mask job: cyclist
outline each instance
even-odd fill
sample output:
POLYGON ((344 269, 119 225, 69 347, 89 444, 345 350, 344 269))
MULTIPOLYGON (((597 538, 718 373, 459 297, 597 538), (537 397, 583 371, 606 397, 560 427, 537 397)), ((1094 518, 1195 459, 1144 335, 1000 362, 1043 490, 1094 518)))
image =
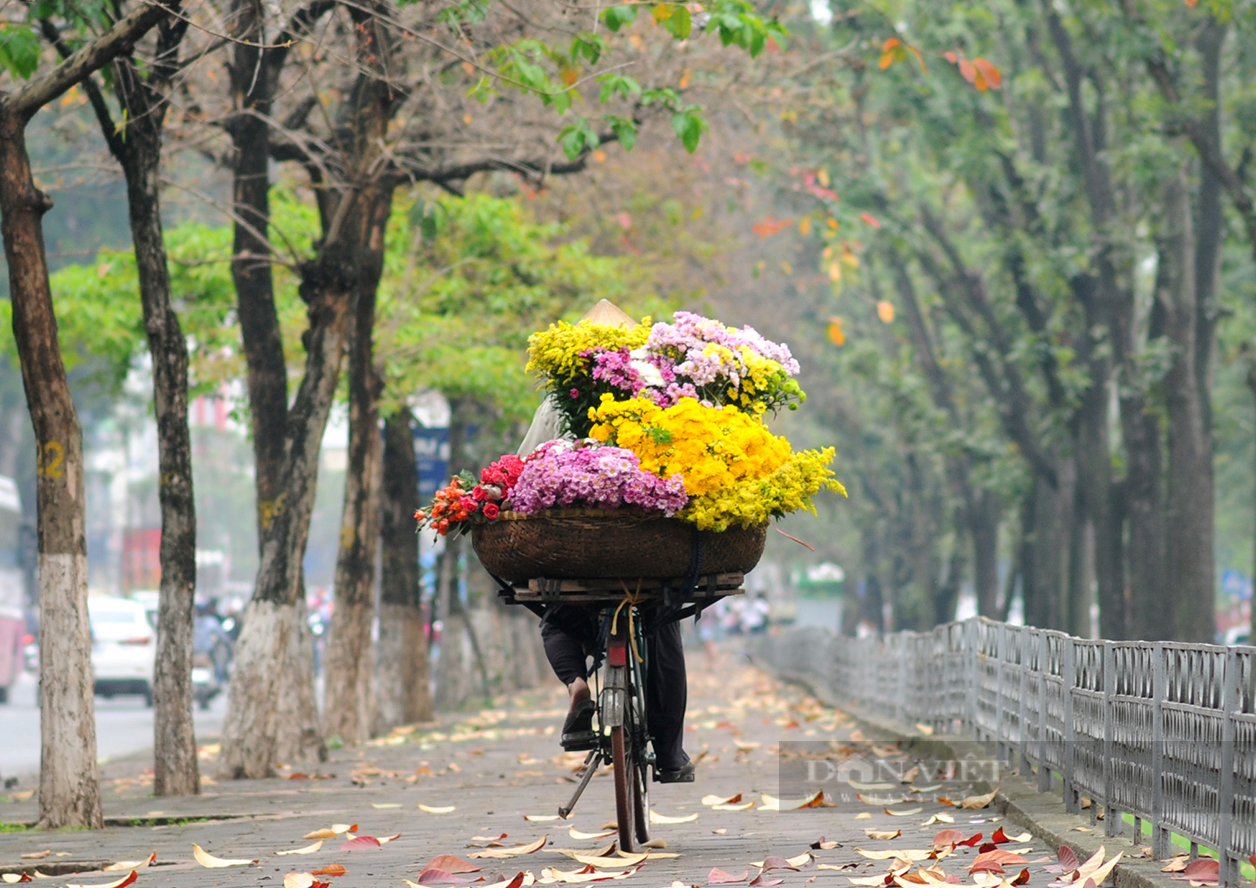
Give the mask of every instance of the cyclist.
MULTIPOLYGON (((655 779, 662 783, 694 782, 696 768, 683 749, 684 716, 687 703, 687 677, 679 622, 673 621, 653 626, 648 612, 642 615, 650 649, 646 683, 647 716, 656 756, 655 779)), ((596 610, 574 605, 562 605, 548 608, 541 624, 542 640, 551 668, 568 689, 570 705, 561 736, 561 746, 567 751, 590 750, 597 744, 591 722, 596 708, 588 686, 588 658, 598 650, 599 630, 596 610)), ((518 451, 524 457, 545 442, 561 436, 557 413, 546 400, 541 404, 518 451)), ((604 299, 582 318, 598 324, 629 326, 635 323, 629 316, 604 299)))

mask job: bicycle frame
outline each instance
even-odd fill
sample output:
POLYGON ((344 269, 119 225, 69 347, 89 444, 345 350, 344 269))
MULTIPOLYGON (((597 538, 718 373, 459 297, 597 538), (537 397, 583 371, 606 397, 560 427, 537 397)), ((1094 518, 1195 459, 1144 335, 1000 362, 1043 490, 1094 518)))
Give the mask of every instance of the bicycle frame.
POLYGON ((635 846, 634 837, 641 842, 648 841, 648 769, 654 767, 655 755, 651 749, 646 710, 645 686, 649 654, 640 612, 634 604, 626 601, 616 608, 603 610, 606 644, 601 673, 594 675, 593 697, 597 702, 598 742, 586 758, 584 773, 567 805, 559 808, 559 816, 568 817, 595 772, 603 764, 622 764, 622 771, 616 772, 616 798, 620 829, 620 847, 627 852, 635 846))

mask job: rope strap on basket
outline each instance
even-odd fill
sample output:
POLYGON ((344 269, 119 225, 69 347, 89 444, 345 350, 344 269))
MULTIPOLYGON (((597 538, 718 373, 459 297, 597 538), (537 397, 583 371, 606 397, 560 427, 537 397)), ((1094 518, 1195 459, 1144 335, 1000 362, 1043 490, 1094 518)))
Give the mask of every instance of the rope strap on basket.
POLYGON ((641 579, 639 577, 636 592, 629 590, 621 578, 620 582, 625 592, 625 598, 619 603, 614 612, 611 624, 611 635, 616 634, 619 614, 625 605, 629 605, 628 616, 628 633, 634 657, 639 664, 644 662, 637 647, 634 628, 634 619, 635 607, 645 601, 640 596, 641 579))

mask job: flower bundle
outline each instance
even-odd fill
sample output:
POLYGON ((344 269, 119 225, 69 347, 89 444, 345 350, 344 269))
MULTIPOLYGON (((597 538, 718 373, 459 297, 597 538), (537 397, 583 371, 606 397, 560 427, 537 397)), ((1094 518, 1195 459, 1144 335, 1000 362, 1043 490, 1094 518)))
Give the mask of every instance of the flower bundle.
POLYGON ((415 513, 421 523, 443 534, 462 532, 474 523, 494 520, 505 510, 528 514, 564 507, 647 509, 688 521, 702 530, 723 531, 733 526, 751 528, 799 509, 815 511, 811 499, 823 489, 846 493, 829 468, 834 449, 795 452, 785 438, 771 434, 764 422, 765 412, 796 407, 806 396, 793 378, 800 370, 786 345, 769 341, 748 326, 739 330, 689 312, 677 312, 670 323, 619 325, 557 323, 529 338, 529 368, 541 372, 551 401, 574 440, 548 441, 525 459, 506 455, 480 474, 479 483, 467 472, 438 493, 430 511, 415 513))
POLYGON ((520 513, 531 514, 557 506, 579 506, 599 508, 615 508, 629 506, 658 511, 669 517, 684 507, 688 500, 683 480, 678 476, 664 477, 641 468, 637 454, 624 448, 598 445, 594 442, 571 442, 556 440, 543 445, 529 457, 511 496, 511 507, 520 513))
POLYGON ((481 472, 478 484, 472 472, 464 471, 454 477, 447 486, 437 491, 433 503, 428 508, 416 511, 415 516, 420 528, 430 527, 443 536, 452 533, 456 536, 464 532, 479 519, 492 520, 498 517, 524 469, 525 461, 514 455, 504 455, 481 472))
POLYGON ((751 328, 736 329, 689 312, 676 312, 671 323, 662 322, 651 325, 647 317, 639 326, 615 327, 582 322, 575 325, 559 322, 529 338, 529 367, 544 376, 551 401, 564 419, 567 430, 576 437, 586 437, 590 429, 589 410, 596 408, 607 393, 616 398, 647 398, 660 407, 670 407, 686 397, 711 406, 732 405, 756 415, 786 407, 794 409, 806 396, 793 378, 799 369, 787 346, 767 340, 751 328))
POLYGON ((669 408, 661 408, 644 398, 616 401, 608 395, 591 413, 593 438, 631 449, 639 457, 642 468, 662 474, 680 475, 690 500, 679 516, 703 530, 723 531, 732 526, 750 527, 801 509, 814 510, 810 499, 823 488, 846 493, 827 466, 835 454, 832 448, 794 453, 786 439, 771 434, 758 416, 747 414, 732 406, 710 407, 686 397, 669 408))

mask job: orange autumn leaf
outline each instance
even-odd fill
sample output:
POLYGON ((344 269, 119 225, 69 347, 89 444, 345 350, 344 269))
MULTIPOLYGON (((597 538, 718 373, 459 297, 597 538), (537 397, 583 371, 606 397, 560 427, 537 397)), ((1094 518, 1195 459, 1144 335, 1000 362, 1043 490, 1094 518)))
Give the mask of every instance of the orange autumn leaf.
POLYGON ((770 214, 768 217, 752 226, 753 231, 759 238, 767 238, 775 235, 793 225, 793 219, 777 219, 770 214))
POLYGON ((828 338, 837 346, 843 346, 846 340, 842 324, 841 318, 836 316, 831 316, 827 332, 828 338))
POLYGON ((894 320, 895 314, 895 310, 893 306, 890 302, 882 300, 877 303, 877 312, 878 316, 883 323, 889 324, 894 320))
POLYGON ((867 212, 863 212, 859 215, 861 220, 875 229, 879 229, 881 227, 881 223, 871 214, 867 212))
MULTIPOLYGON (((972 64, 990 88, 998 89, 1002 82, 1001 73, 997 67, 987 60, 979 57, 973 60, 972 64)), ((979 84, 977 89, 983 89, 979 84)))

